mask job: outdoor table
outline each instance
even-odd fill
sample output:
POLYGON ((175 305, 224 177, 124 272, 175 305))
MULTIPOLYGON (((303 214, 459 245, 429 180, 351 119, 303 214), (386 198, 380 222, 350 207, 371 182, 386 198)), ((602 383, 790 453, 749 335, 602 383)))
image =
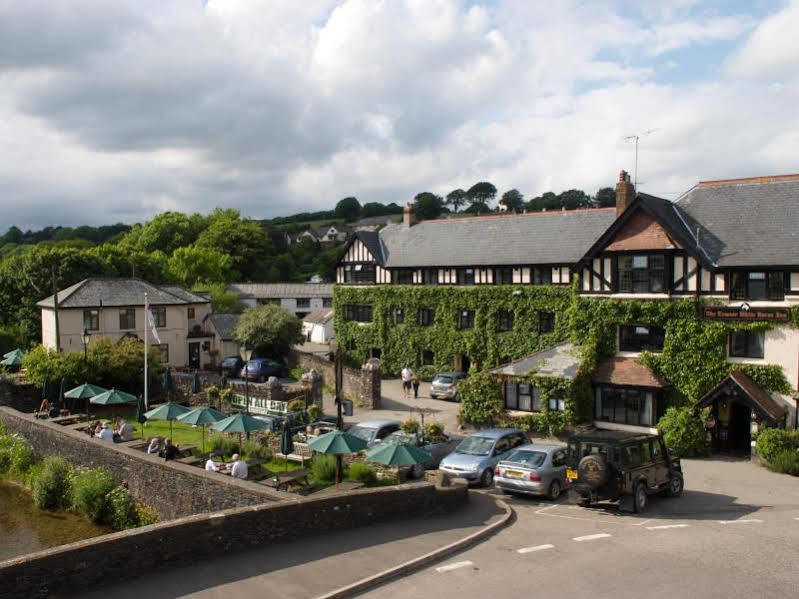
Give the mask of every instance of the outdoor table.
POLYGON ((189 455, 192 450, 196 449, 197 446, 193 444, 189 444, 187 445, 180 445, 179 448, 179 452, 181 455, 185 457, 189 455))
POLYGON ((135 439, 128 441, 122 441, 117 443, 118 445, 122 445, 129 448, 134 449, 143 449, 148 446, 148 442, 140 439, 135 439))
POLYGON ((262 481, 266 484, 268 484, 279 490, 283 485, 287 488, 292 484, 298 483, 302 480, 306 486, 308 482, 307 478, 309 473, 308 469, 299 469, 291 471, 278 473, 273 478, 262 481))
POLYGON ((199 457, 193 456, 189 456, 181 458, 174 461, 184 464, 191 465, 198 465, 203 463, 203 459, 199 457))
POLYGON ((78 421, 85 417, 85 415, 75 414, 74 415, 58 417, 50 419, 51 422, 62 425, 73 424, 78 421))

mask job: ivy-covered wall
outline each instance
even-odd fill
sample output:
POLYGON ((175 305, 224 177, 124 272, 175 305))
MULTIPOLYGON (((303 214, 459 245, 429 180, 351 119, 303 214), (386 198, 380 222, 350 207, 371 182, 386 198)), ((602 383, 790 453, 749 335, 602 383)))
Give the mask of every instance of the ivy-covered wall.
POLYGON ((567 340, 570 332, 568 316, 572 290, 567 286, 529 286, 507 285, 485 286, 428 286, 394 285, 362 287, 351 287, 336 285, 334 289, 334 324, 338 346, 347 350, 354 343, 355 349, 347 351, 356 362, 363 363, 370 348, 381 348, 381 365, 384 372, 396 374, 407 365, 419 368, 421 350, 432 350, 435 362, 429 371, 453 369, 453 356, 465 355, 481 367, 493 367, 505 359, 517 359, 567 340), (349 304, 370 304, 373 308, 373 322, 368 324, 345 321, 343 306, 349 304), (476 310, 473 329, 463 330, 457 329, 457 312, 464 309, 476 310), (513 331, 497 332, 497 313, 503 309, 514 313, 513 331), (539 333, 539 311, 555 313, 554 332, 539 333), (432 326, 420 326, 417 312, 422 308, 435 308, 435 318, 432 326), (393 313, 394 308, 404 309, 404 324, 395 325, 393 313))

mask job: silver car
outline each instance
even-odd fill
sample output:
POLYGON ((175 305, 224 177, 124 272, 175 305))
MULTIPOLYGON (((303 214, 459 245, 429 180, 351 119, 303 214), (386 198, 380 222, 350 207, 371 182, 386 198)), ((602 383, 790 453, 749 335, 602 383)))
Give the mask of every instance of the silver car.
POLYGON ((463 439, 453 452, 446 456, 439 465, 439 469, 453 476, 466 479, 469 483, 478 483, 485 487, 491 487, 493 479, 495 466, 515 449, 523 445, 531 443, 523 431, 516 429, 501 428, 495 429, 482 430, 463 439))
POLYGON ((552 500, 556 500, 567 485, 565 473, 567 453, 566 447, 558 445, 535 445, 521 446, 497 464, 494 479, 495 486, 505 493, 519 493, 535 495, 545 495, 552 500))
POLYGON ((432 399, 445 399, 459 402, 460 398, 457 392, 457 383, 467 377, 466 373, 460 372, 444 372, 436 375, 432 381, 429 393, 432 399))

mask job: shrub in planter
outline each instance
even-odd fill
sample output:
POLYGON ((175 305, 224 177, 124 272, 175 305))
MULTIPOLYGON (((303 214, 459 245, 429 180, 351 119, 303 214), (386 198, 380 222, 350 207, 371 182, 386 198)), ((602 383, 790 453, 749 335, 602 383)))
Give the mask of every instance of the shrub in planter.
POLYGON ((211 451, 219 452, 223 455, 230 455, 238 452, 238 440, 231 436, 219 433, 212 436, 209 444, 211 451))
POLYGON ((105 521, 115 530, 122 530, 136 526, 136 517, 134 509, 134 503, 127 489, 121 486, 117 486, 106 495, 106 500, 105 521))
POLYGON ((116 485, 110 474, 106 470, 99 469, 83 470, 77 473, 73 481, 72 498, 73 508, 87 517, 97 524, 103 520, 106 509, 106 497, 116 485))
POLYGON ((426 443, 440 443, 446 441, 447 438, 444 432, 444 428, 441 424, 434 422, 427 423, 424 428, 424 439, 426 443))
POLYGON ((321 407, 315 404, 311 404, 307 409, 308 418, 310 422, 316 422, 321 420, 324 416, 323 411, 321 407))
POLYGON ((145 526, 159 522, 158 521, 158 516, 153 508, 140 504, 135 504, 134 509, 134 513, 137 526, 145 526))
POLYGON ((781 451, 772 457, 768 462, 769 469, 776 472, 788 474, 795 476, 799 476, 799 452, 795 449, 791 449, 781 451))
POLYGON ((353 462, 349 468, 349 479, 357 482, 361 482, 367 485, 374 484, 377 480, 376 470, 370 465, 363 462, 353 462))
POLYGON ((420 430, 420 422, 412 418, 410 418, 401 423, 401 430, 406 433, 411 434, 418 433, 420 430))
POLYGON ((478 425, 491 425, 495 423, 501 418, 504 408, 502 393, 499 385, 494 381, 490 375, 483 373, 470 372, 469 377, 458 382, 458 392, 461 398, 461 404, 458 418, 463 422, 478 425))
POLYGON ((799 447, 799 431, 789 431, 784 429, 774 428, 766 428, 761 431, 756 440, 756 453, 769 464, 779 455, 793 450, 795 454, 799 447))
POLYGON ((316 455, 311 462, 311 470, 313 478, 317 481, 324 482, 334 481, 336 473, 336 460, 334 456, 330 455, 316 455))
POLYGON ((41 509, 50 510, 64 508, 69 505, 70 489, 70 467, 62 457, 52 456, 45 459, 40 470, 33 480, 33 497, 35 505, 41 509))
POLYGON ((272 456, 271 450, 266 446, 261 443, 251 440, 243 442, 242 448, 243 452, 250 458, 259 458, 269 460, 272 456))
POLYGON ((687 407, 679 408, 673 407, 668 409, 658 423, 658 427, 662 430, 666 446, 672 450, 678 456, 706 455, 708 448, 707 434, 704 424, 705 420, 693 408, 687 407))

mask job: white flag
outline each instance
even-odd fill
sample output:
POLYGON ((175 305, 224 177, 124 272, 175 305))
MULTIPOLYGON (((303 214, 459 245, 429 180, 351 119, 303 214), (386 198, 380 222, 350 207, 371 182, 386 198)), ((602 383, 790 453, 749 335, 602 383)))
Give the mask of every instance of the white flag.
POLYGON ((160 345, 161 341, 159 336, 155 325, 155 321, 151 310, 148 309, 146 312, 148 321, 154 338, 160 345))

